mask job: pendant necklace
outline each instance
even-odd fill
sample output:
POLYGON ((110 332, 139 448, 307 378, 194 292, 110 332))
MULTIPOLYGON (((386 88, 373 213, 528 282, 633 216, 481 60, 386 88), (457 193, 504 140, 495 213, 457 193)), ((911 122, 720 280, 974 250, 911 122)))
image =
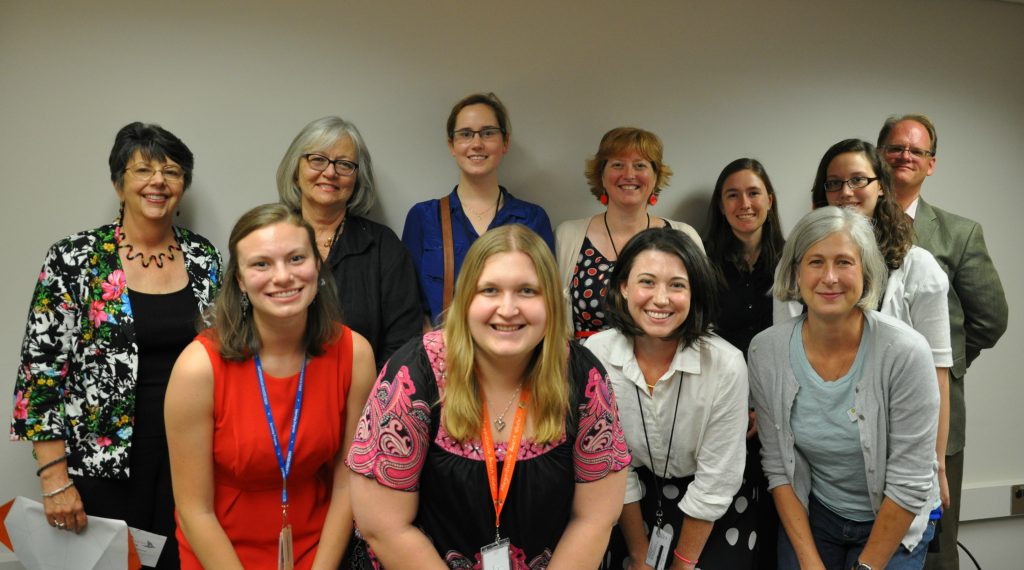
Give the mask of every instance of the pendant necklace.
MULTIPOLYGON (((611 233, 609 225, 607 221, 607 210, 603 216, 604 225, 606 230, 607 235, 611 244, 617 260, 619 255, 619 251, 616 246, 613 238, 611 233)), ((647 217, 647 224, 645 229, 650 229, 650 215, 648 212, 647 217)))
POLYGON ((347 220, 347 216, 344 216, 332 236, 326 239, 323 244, 329 251, 332 246, 337 240, 339 236, 343 231, 343 229, 347 220))
POLYGON ((502 432, 507 423, 503 419, 509 410, 513 402, 519 395, 522 385, 521 383, 516 389, 500 415, 494 420, 494 424, 498 432, 502 432))
POLYGON ((147 269, 155 262, 157 269, 163 269, 165 261, 174 261, 176 258, 174 251, 182 252, 181 248, 175 242, 167 246, 167 252, 160 252, 156 254, 148 254, 144 252, 135 252, 135 248, 134 244, 128 243, 126 234, 123 230, 119 228, 120 239, 118 241, 118 249, 126 249, 125 259, 130 262, 138 259, 143 269, 147 269))

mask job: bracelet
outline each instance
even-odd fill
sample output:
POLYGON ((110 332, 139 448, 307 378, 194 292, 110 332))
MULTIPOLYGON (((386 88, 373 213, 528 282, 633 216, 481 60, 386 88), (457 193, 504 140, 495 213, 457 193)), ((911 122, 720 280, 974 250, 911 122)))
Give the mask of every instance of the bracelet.
POLYGON ((46 492, 42 493, 42 498, 51 498, 66 491, 68 489, 74 485, 74 481, 69 479, 69 482, 61 487, 50 492, 46 492))
POLYGON ((681 555, 678 551, 674 549, 673 552, 674 556, 683 562, 688 565, 696 565, 697 560, 692 560, 692 561, 681 555))
POLYGON ((58 464, 67 461, 67 455, 63 455, 55 459, 46 463, 37 469, 36 474, 37 477, 41 476, 41 473, 47 469, 58 464))

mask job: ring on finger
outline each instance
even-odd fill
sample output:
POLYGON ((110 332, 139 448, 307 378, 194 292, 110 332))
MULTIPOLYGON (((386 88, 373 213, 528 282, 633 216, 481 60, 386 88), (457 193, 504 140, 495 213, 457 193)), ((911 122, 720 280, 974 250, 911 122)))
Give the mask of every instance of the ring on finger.
POLYGON ((66 526, 65 522, 61 521, 55 521, 55 526, 58 528, 63 528, 66 526))

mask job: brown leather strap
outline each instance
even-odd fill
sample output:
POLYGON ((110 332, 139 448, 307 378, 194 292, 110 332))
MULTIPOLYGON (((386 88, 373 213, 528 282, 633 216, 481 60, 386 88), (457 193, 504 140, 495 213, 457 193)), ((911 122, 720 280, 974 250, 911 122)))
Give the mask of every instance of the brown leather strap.
POLYGON ((455 268, 453 239, 450 209, 450 200, 447 195, 441 199, 439 204, 443 244, 444 260, 442 311, 447 310, 453 297, 455 276, 454 278, 455 268))

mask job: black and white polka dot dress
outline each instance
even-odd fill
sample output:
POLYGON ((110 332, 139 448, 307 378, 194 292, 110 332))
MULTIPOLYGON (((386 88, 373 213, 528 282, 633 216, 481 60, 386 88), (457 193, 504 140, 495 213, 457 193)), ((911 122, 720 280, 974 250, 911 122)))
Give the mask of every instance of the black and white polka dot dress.
POLYGON ((574 269, 570 292, 574 331, 578 337, 588 336, 607 328, 604 310, 607 280, 614 266, 614 262, 606 259, 592 244, 589 239, 585 237, 574 269))
MULTIPOLYGON (((759 500, 772 501, 771 497, 750 496, 756 494, 754 486, 745 481, 726 512, 714 525, 712 532, 700 556, 696 568, 704 570, 748 570, 756 568, 756 555, 757 543, 760 539, 755 529, 755 521, 743 515, 759 500)), ((641 466, 636 469, 643 493, 640 503, 647 537, 654 522, 657 509, 656 489, 660 488, 662 496, 663 525, 671 525, 673 534, 672 546, 677 544, 683 522, 684 514, 678 507, 679 502, 694 477, 669 478, 658 478, 655 485, 655 476, 648 468, 641 466)), ((609 549, 601 566, 602 570, 618 570, 628 568, 630 560, 628 548, 619 526, 615 526, 612 533, 609 549)), ((665 566, 671 565, 671 558, 665 566)))

